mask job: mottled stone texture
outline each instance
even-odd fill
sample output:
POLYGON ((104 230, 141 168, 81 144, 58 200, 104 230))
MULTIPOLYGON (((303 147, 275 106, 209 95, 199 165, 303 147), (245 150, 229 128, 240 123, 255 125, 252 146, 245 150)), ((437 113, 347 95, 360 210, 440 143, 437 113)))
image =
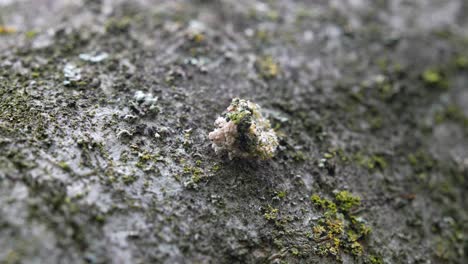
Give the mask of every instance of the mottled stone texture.
POLYGON ((0 263, 467 263, 468 249, 468 33, 468 2, 463 0, 337 0, 295 1, 287 0, 101 1, 0 0, 0 88, 0 263), (271 160, 227 159, 215 154, 208 136, 214 121, 236 96, 260 104, 280 140, 275 157, 271 160))

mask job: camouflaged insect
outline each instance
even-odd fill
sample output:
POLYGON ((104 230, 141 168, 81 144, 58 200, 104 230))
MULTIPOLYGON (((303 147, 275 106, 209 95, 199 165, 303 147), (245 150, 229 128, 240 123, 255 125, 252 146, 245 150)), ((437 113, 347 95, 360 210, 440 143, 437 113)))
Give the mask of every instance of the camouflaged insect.
POLYGON ((216 119, 215 123, 216 129, 209 134, 209 138, 216 153, 227 153, 230 159, 237 158, 258 158, 264 160, 272 158, 274 155, 278 146, 278 140, 275 131, 271 128, 270 123, 267 119, 263 117, 260 111, 260 106, 247 100, 234 98, 231 103, 226 112, 216 119))

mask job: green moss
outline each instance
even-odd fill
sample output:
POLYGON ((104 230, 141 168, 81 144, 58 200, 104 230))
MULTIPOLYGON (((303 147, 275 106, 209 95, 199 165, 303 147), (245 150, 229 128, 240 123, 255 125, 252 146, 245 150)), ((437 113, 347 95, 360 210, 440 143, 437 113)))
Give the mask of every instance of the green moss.
POLYGON ((317 250, 316 253, 321 256, 335 256, 338 260, 339 258, 339 253, 341 244, 341 240, 340 239, 335 237, 328 240, 320 244, 319 245, 317 250))
POLYGON ((278 191, 276 196, 281 199, 285 198, 287 194, 287 192, 285 191, 278 191))
POLYGON ((201 168, 187 165, 184 165, 183 171, 185 175, 186 174, 191 176, 191 181, 194 183, 198 183, 202 180, 203 176, 203 171, 201 168))
POLYGON ((239 110, 241 111, 236 111, 227 113, 227 118, 231 121, 233 121, 237 126, 240 122, 244 121, 248 121, 252 115, 252 112, 247 110, 239 110))
POLYGON ((331 152, 335 156, 339 158, 342 162, 347 162, 349 159, 345 153, 343 149, 332 149, 331 152))
POLYGON ((442 79, 442 78, 439 72, 435 70, 429 69, 425 71, 424 70, 422 77, 425 82, 429 84, 435 84, 439 83, 442 79))
POLYGON ((335 214, 337 211, 337 207, 335 203, 327 199, 323 199, 318 196, 318 195, 315 194, 311 196, 311 200, 313 204, 321 209, 323 209, 329 211, 331 214, 335 214))
POLYGON ((382 259, 383 258, 378 257, 374 255, 369 255, 366 260, 365 263, 372 264, 384 264, 384 263, 382 259))
POLYGON ((375 130, 382 128, 383 121, 381 116, 377 115, 378 116, 373 116, 368 119, 368 122, 370 126, 370 129, 375 130))
POLYGON ((143 188, 147 189, 150 185, 151 184, 149 180, 145 180, 143 184, 143 188))
POLYGON ((298 256, 300 253, 300 251, 296 248, 291 248, 291 250, 290 250, 292 255, 294 256, 298 256))
POLYGON ((319 240, 322 236, 326 234, 326 230, 324 226, 320 225, 315 225, 312 227, 313 233, 312 237, 317 240, 319 240))
MULTIPOLYGON (((154 154, 147 152, 149 151, 144 151, 140 153, 140 149, 135 149, 135 152, 138 153, 138 161, 136 164, 136 165, 138 168, 143 169, 147 166, 152 162, 156 162, 161 161, 160 159, 160 155, 158 154, 154 154)), ((127 159, 129 158, 127 157, 126 157, 127 159)))
POLYGON ((389 61, 388 58, 380 58, 376 60, 376 62, 381 71, 386 71, 389 65, 389 61))
POLYGON ((31 39, 35 38, 37 36, 38 32, 33 30, 29 30, 31 31, 27 31, 25 34, 26 38, 31 39))
POLYGON ((421 150, 418 150, 417 152, 409 154, 408 157, 408 161, 412 167, 414 172, 418 174, 426 173, 432 170, 436 164, 436 161, 427 153, 421 150))
POLYGON ((316 253, 322 256, 339 256, 339 252, 342 250, 356 256, 361 256, 363 253, 363 248, 359 240, 364 238, 371 232, 371 228, 364 224, 363 220, 355 216, 351 209, 358 207, 361 201, 359 197, 353 195, 347 191, 336 192, 334 201, 323 199, 316 195, 311 195, 311 200, 318 208, 325 208, 332 203, 334 209, 328 208, 323 217, 319 219, 318 223, 312 227, 312 238, 319 243, 316 253))
POLYGON ((40 77, 40 73, 35 71, 31 73, 31 77, 33 78, 37 78, 40 77))
POLYGON ((99 223, 104 223, 105 221, 105 216, 101 214, 99 214, 95 216, 95 220, 99 223))
POLYGON ((148 153, 147 152, 143 153, 140 157, 140 161, 145 162, 149 161, 150 159, 151 161, 152 156, 148 153))
POLYGON ((307 19, 315 17, 311 10, 305 9, 301 9, 297 11, 295 19, 295 23, 300 23, 307 19))
POLYGON ((70 166, 64 161, 60 161, 62 162, 58 162, 58 166, 62 169, 67 172, 70 172, 71 170, 70 166))
POLYGON ((325 224, 327 228, 328 234, 328 236, 335 235, 339 235, 343 234, 344 230, 344 224, 343 220, 336 218, 328 218, 327 220, 326 218, 325 224))
POLYGON ((1 262, 1 263, 6 264, 14 264, 21 263, 21 258, 20 254, 16 251, 12 250, 11 249, 3 259, 1 262))
POLYGON ((294 161, 298 162, 302 162, 306 160, 306 158, 305 154, 301 151, 296 151, 292 153, 291 156, 292 157, 294 161))
POLYGON ((211 169, 211 171, 216 172, 217 172, 221 169, 221 165, 219 164, 215 164, 211 169))
POLYGON ((466 116, 461 108, 455 105, 449 105, 444 109, 436 113, 434 119, 436 123, 436 124, 440 124, 446 121, 450 121, 459 124, 468 132, 468 117, 466 116))
POLYGON ((360 243, 356 241, 356 242, 351 243, 350 248, 352 256, 353 255, 357 256, 361 256, 363 252, 363 248, 361 244, 360 243))
POLYGON ((266 79, 270 79, 274 78, 278 76, 280 71, 278 63, 274 61, 274 60, 271 56, 267 56, 265 57, 261 57, 256 61, 256 65, 257 71, 258 71, 260 76, 266 79))
POLYGON ((361 199, 357 196, 352 195, 352 194, 347 191, 341 191, 337 193, 336 193, 335 197, 337 205, 338 205, 339 209, 343 211, 348 212, 353 208, 354 208, 360 205, 361 201, 361 199))
POLYGON ((191 173, 192 169, 192 167, 188 165, 184 165, 183 169, 184 173, 188 174, 191 173))
POLYGON ((106 31, 110 33, 120 33, 128 31, 130 27, 132 21, 131 17, 126 16, 122 18, 120 18, 114 17, 109 19, 106 23, 105 26, 106 31))
POLYGON ((357 163, 371 171, 380 170, 382 171, 386 169, 388 165, 387 162, 384 157, 383 157, 379 155, 365 156, 361 153, 359 152, 354 155, 354 159, 357 163))
POLYGON ((448 83, 444 76, 439 70, 433 69, 428 69, 423 72, 421 76, 423 81, 428 85, 431 86, 443 88, 448 88, 448 83))
POLYGON ((348 237, 350 241, 354 241, 370 234, 372 230, 369 226, 368 226, 359 218, 352 214, 347 214, 348 218, 351 223, 351 225, 352 229, 351 229, 349 234, 350 236, 348 237), (353 234, 355 235, 353 237, 352 233, 353 234), (356 239, 351 239, 351 238, 355 238, 356 239))
POLYGON ((319 195, 315 194, 313 195, 312 195, 310 199, 311 199, 312 203, 317 206, 322 206, 323 203, 322 200, 319 195))
POLYGON ((200 168, 194 168, 192 172, 192 176, 191 178, 194 183, 197 183, 201 181, 203 172, 200 168))
POLYGON ((107 175, 108 177, 108 183, 111 183, 109 184, 116 182, 116 177, 113 175, 107 175))
POLYGON ((137 180, 137 177, 134 175, 124 175, 122 178, 122 182, 127 185, 129 185, 133 183, 137 180))
MULTIPOLYGON (((358 91, 352 92, 349 93, 350 98, 359 103, 361 103, 365 101, 364 88, 362 88, 358 91)), ((349 104, 348 106, 350 106, 349 104)))
POLYGON ((468 68, 468 57, 466 56, 461 55, 457 57, 455 61, 456 66, 460 69, 464 69, 468 68))
POLYGON ((178 182, 182 182, 182 176, 179 174, 173 174, 174 179, 178 182))
POLYGON ((28 93, 22 92, 22 89, 17 89, 18 83, 17 85, 18 80, 14 81, 10 81, 9 79, 3 79, 0 82, 0 118, 3 122, 4 127, 8 127, 9 131, 17 135, 22 133, 23 129, 27 130, 28 135, 31 135, 39 141, 44 142, 47 138, 46 128, 47 126, 41 113, 36 107, 31 106, 32 101, 28 93))
POLYGON ((122 151, 121 155, 120 153, 119 161, 123 162, 124 163, 128 162, 129 158, 128 156, 128 152, 124 151, 122 151))
POLYGON ((264 218, 269 221, 272 220, 276 220, 278 216, 279 210, 279 209, 269 206, 265 213, 264 214, 264 218))
POLYGON ((281 239, 275 238, 273 241, 273 245, 277 248, 281 249, 284 248, 284 243, 281 239))
POLYGON ((271 38, 272 36, 271 32, 261 29, 259 29, 255 31, 255 36, 254 34, 255 39, 259 41, 264 43, 268 42, 271 38))
POLYGON ((374 155, 368 159, 367 165, 369 169, 378 169, 383 170, 388 166, 386 161, 382 156, 374 155))

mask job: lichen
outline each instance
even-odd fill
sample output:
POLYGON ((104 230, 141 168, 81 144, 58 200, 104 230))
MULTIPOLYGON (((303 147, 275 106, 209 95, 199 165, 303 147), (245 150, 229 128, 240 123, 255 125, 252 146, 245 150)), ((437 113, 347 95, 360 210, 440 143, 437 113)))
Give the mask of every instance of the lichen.
POLYGON ((235 98, 224 114, 216 119, 215 123, 216 129, 209 134, 209 138, 216 153, 220 153, 227 152, 230 159, 237 157, 240 158, 258 158, 264 160, 272 158, 275 154, 278 143, 277 137, 268 120, 262 116, 258 105, 247 100, 235 98))
POLYGON ((153 94, 148 92, 149 93, 143 93, 145 92, 138 90, 140 91, 136 91, 133 97, 134 102, 131 102, 132 107, 138 114, 143 116, 148 114, 151 113, 155 113, 155 114, 159 112, 159 107, 157 106, 158 98, 157 96, 153 96, 153 94))
POLYGON ((315 194, 311 196, 311 200, 314 205, 322 209, 324 209, 330 212, 330 213, 335 214, 337 211, 337 207, 335 203, 327 199, 322 198, 321 197, 315 194))
POLYGON ((388 164, 386 160, 383 156, 379 155, 375 155, 367 156, 363 155, 361 152, 357 152, 353 157, 356 162, 360 165, 367 168, 370 171, 380 170, 383 171, 388 167, 388 164))
POLYGON ((79 58, 82 60, 94 63, 100 62, 108 58, 109 56, 109 54, 105 52, 93 52, 91 53, 83 53, 79 55, 79 58))
POLYGON ((205 24, 201 22, 196 20, 191 20, 186 31, 187 38, 195 43, 200 43, 204 41, 207 28, 205 24))
POLYGON ((365 222, 361 217, 357 217, 351 209, 358 207, 361 202, 360 198, 347 191, 339 191, 335 193, 334 201, 323 198, 316 194, 311 196, 311 200, 314 205, 320 209, 325 211, 323 216, 312 227, 312 237, 317 244, 315 252, 321 256, 333 256, 339 259, 341 250, 357 257, 363 255, 363 247, 360 241, 366 237, 371 232, 371 228, 365 224, 365 222))
POLYGON ((76 66, 76 65, 69 63, 67 64, 66 64, 63 70, 64 77, 65 79, 63 83, 65 85, 71 85, 75 83, 80 81, 82 77, 81 74, 81 69, 76 66))
POLYGON ((456 66, 460 69, 466 69, 468 66, 468 57, 466 56, 460 55, 460 56, 456 58, 455 62, 456 66))
POLYGON ((435 160, 427 153, 422 150, 421 150, 416 151, 416 152, 408 154, 408 161, 412 168, 414 173, 420 178, 425 178, 426 173, 430 172, 435 166, 436 164, 436 160, 435 160))
POLYGON ((267 220, 276 220, 278 216, 279 210, 276 208, 272 208, 274 207, 269 206, 267 210, 264 214, 264 218, 267 220))
POLYGON ((361 201, 359 197, 353 195, 347 191, 341 191, 336 193, 335 198, 337 202, 338 206, 342 211, 346 211, 346 212, 350 211, 353 207, 359 206, 361 201))
POLYGON ((137 177, 134 175, 124 175, 122 178, 122 182, 127 185, 129 185, 133 183, 137 180, 137 177))
POLYGON ((462 109, 456 105, 449 105, 442 110, 435 113, 435 118, 434 116, 435 122, 436 124, 440 124, 446 121, 451 121, 461 125, 466 132, 468 132, 468 118, 464 113, 462 109))
POLYGON ((267 56, 257 59, 256 64, 257 71, 259 72, 260 76, 266 79, 271 79, 277 77, 280 71, 278 63, 270 56, 267 56))
POLYGON ((447 81, 439 70, 435 69, 426 69, 422 74, 421 76, 423 80, 427 85, 437 87, 443 88, 447 88, 448 86, 447 81))

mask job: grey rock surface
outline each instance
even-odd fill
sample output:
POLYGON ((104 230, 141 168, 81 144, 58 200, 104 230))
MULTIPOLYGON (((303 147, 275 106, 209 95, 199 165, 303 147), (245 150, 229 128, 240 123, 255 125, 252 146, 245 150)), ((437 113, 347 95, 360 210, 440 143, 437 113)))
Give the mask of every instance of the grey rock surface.
POLYGON ((14 28, 16 32, 0 33, 0 263, 468 263, 468 254, 468 2, 463 0, 353 0, 281 1, 277 0, 111 1, 0 0, 0 25, 14 28), (277 156, 270 161, 232 159, 214 154, 208 136, 214 121, 234 97, 249 99, 263 107, 281 141, 277 156), (361 199, 349 207, 338 195, 349 193, 361 199), (136 93, 150 96, 149 100, 135 97, 136 93))

